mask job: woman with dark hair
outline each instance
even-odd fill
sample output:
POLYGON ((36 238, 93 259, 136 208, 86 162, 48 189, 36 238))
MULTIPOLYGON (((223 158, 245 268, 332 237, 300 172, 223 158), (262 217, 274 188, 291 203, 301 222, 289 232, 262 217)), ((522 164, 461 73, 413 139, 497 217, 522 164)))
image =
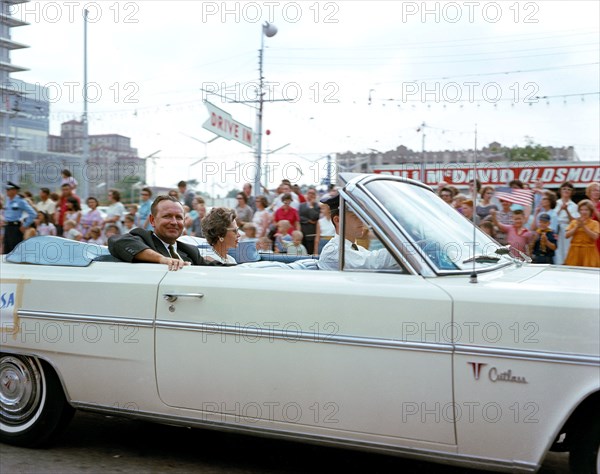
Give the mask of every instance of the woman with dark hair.
POLYGON ((569 251, 564 263, 566 265, 583 266, 596 268, 600 267, 600 256, 596 248, 596 242, 599 237, 600 229, 600 224, 596 221, 592 219, 595 211, 594 204, 588 199, 578 202, 578 210, 580 217, 572 220, 567 229, 565 234, 567 239, 571 239, 569 251))
POLYGON ((483 186, 480 191, 481 199, 476 206, 476 214, 479 219, 479 223, 485 219, 491 220, 490 213, 492 209, 498 210, 498 207, 494 204, 491 201, 494 195, 494 188, 491 186, 483 186))
POLYGON ((557 213, 558 224, 557 243, 557 249, 555 253, 554 262, 557 265, 562 265, 566 259, 571 241, 565 234, 568 226, 571 221, 579 217, 577 205, 571 200, 574 190, 573 185, 569 182, 564 182, 560 187, 560 199, 557 201, 555 209, 557 213))
POLYGON ((547 213, 550 218, 549 228, 556 234, 558 230, 558 220, 557 213, 555 209, 557 200, 556 194, 552 191, 545 190, 542 194, 538 207, 536 207, 532 223, 530 229, 535 231, 539 226, 539 215, 547 213))
POLYGON ((85 239, 89 238, 88 234, 91 228, 95 226, 101 226, 103 222, 103 218, 101 214, 97 208, 99 203, 95 197, 88 197, 87 202, 87 206, 89 207, 89 211, 84 214, 81 218, 80 223, 81 231, 85 239))
POLYGON ((227 253, 227 249, 237 247, 240 235, 238 226, 236 220, 236 212, 232 209, 222 207, 218 207, 211 210, 202 221, 202 228, 204 236, 211 247, 210 249, 199 249, 202 256, 208 261, 216 261, 225 264, 237 264, 236 260, 227 253))
POLYGON ((49 215, 45 212, 39 210, 37 214, 37 219, 34 221, 36 225, 37 231, 37 235, 44 236, 56 236, 57 232, 55 227, 50 221, 49 215))
POLYGON ((80 226, 80 222, 82 215, 81 208, 78 200, 74 197, 68 197, 66 203, 66 207, 65 220, 70 220, 76 223, 76 229, 79 230, 80 226))

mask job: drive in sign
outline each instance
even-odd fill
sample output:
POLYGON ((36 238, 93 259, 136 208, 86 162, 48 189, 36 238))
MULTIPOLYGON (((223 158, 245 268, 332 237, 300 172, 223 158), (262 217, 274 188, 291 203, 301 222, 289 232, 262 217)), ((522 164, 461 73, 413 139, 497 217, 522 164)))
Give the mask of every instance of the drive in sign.
POLYGON ((231 115, 215 106, 208 101, 204 101, 205 104, 209 113, 209 118, 203 125, 204 128, 228 140, 232 140, 232 139, 249 147, 253 147, 253 130, 250 128, 234 120, 231 115))

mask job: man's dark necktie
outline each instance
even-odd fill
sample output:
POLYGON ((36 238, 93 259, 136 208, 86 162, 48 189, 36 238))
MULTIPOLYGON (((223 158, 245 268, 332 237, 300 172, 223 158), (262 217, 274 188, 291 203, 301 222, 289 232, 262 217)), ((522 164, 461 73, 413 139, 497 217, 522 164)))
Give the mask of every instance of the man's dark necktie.
POLYGON ((175 259, 182 260, 182 259, 175 250, 173 245, 169 245, 168 248, 170 256, 175 259))

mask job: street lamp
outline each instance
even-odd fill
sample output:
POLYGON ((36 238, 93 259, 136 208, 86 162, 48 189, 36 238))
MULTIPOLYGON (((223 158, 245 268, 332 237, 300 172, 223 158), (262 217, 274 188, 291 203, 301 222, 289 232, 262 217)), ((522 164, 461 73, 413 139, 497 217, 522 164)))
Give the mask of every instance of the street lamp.
POLYGON ((266 22, 262 25, 261 38, 261 46, 259 52, 259 106, 257 110, 257 118, 256 163, 256 170, 254 188, 255 197, 259 195, 261 190, 260 179, 261 175, 262 131, 262 123, 264 94, 263 59, 264 47, 264 38, 265 36, 270 38, 276 35, 278 30, 274 24, 266 22))

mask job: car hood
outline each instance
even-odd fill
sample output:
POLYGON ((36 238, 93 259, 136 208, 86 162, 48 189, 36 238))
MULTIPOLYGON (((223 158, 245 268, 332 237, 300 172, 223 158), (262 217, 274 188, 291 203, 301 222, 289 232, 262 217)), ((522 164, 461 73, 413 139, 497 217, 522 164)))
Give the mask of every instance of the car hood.
POLYGON ((453 321, 459 329, 454 343, 499 348, 513 348, 521 350, 563 353, 599 357, 600 347, 600 270, 577 267, 526 264, 521 267, 512 266, 478 275, 478 283, 469 285, 467 276, 431 279, 433 283, 448 292, 454 303, 453 321), (475 328, 469 333, 460 329, 475 328))

